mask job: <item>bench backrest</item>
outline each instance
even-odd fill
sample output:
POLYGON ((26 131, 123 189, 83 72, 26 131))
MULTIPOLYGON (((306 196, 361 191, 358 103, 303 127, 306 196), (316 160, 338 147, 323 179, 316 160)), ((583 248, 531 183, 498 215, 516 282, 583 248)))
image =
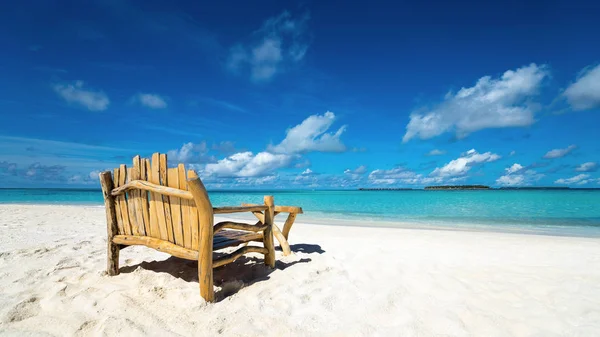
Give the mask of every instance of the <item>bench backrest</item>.
MULTIPOLYGON (((198 251, 200 228, 200 221, 208 221, 203 219, 212 219, 212 208, 208 196, 204 190, 205 199, 202 209, 209 209, 210 214, 199 214, 195 201, 137 189, 132 189, 115 197, 115 208, 119 235, 127 235, 146 236, 168 241, 182 247, 198 251)), ((137 156, 133 158, 133 165, 129 169, 125 164, 113 170, 113 179, 114 189, 134 180, 143 180, 154 184, 188 191, 187 179, 198 177, 194 170, 188 170, 186 175, 184 164, 180 164, 175 167, 169 168, 166 154, 154 153, 151 160, 137 156)))

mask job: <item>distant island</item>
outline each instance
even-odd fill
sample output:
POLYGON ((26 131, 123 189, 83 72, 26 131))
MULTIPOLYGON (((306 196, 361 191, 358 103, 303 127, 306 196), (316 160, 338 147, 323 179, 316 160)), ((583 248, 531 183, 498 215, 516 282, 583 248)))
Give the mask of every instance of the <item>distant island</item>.
POLYGON ((423 189, 428 190, 479 190, 492 189, 488 186, 482 185, 445 185, 441 186, 427 186, 423 189))

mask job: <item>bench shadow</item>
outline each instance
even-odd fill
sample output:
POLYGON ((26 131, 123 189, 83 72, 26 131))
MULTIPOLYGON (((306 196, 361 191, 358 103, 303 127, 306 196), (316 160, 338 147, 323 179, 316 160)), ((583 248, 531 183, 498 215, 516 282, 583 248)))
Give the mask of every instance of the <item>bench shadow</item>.
MULTIPOLYGON (((270 274, 276 270, 284 270, 294 265, 301 263, 307 263, 313 260, 309 258, 302 258, 295 261, 285 262, 277 259, 274 270, 266 266, 263 259, 251 256, 242 256, 233 262, 217 268, 213 270, 214 285, 222 288, 214 294, 217 302, 222 300, 236 293, 244 287, 248 287, 255 283, 270 279, 270 274)), ((174 277, 179 278, 187 282, 198 283, 198 274, 197 261, 187 260, 171 256, 169 258, 159 261, 145 261, 134 265, 121 267, 119 272, 125 274, 133 272, 138 268, 159 273, 168 273, 174 277)), ((303 244, 289 246, 293 252, 301 252, 306 254, 315 253, 321 254, 325 252, 319 245, 303 244)), ((226 253, 215 253, 213 257, 218 258, 226 253)))

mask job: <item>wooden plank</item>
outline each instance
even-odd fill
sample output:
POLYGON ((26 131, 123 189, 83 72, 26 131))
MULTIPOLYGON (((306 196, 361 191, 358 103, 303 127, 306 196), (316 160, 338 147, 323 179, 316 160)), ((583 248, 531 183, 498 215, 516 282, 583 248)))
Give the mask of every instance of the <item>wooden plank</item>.
POLYGON ((251 252, 264 254, 264 255, 268 254, 267 248, 252 246, 246 246, 248 247, 243 247, 231 253, 214 260, 213 263, 213 269, 223 265, 233 262, 237 259, 243 255, 251 252))
POLYGON ((199 255, 198 251, 190 250, 179 246, 164 240, 143 236, 122 235, 118 235, 113 238, 113 242, 118 244, 127 245, 143 245, 169 254, 180 258, 192 260, 197 260, 199 255))
MULTIPOLYGON (((145 225, 144 221, 143 212, 142 195, 143 191, 137 190, 132 193, 136 217, 136 222, 134 228, 139 235, 145 235, 145 225)), ((131 173, 131 180, 141 180, 141 167, 140 156, 136 155, 133 159, 133 165, 131 173)))
POLYGON ((266 265, 274 269, 275 265, 275 254, 273 238, 273 230, 272 226, 274 225, 274 209, 275 209, 273 196, 264 196, 264 202, 268 209, 264 213, 264 223, 267 227, 263 233, 263 239, 264 247, 269 251, 264 257, 265 266, 266 265))
MULTIPOLYGON (((170 203, 170 197, 163 194, 163 205, 165 212, 165 220, 168 238, 169 242, 174 243, 174 239, 172 219, 170 203)), ((160 154, 160 160, 159 171, 160 175, 161 185, 166 187, 168 186, 167 165, 167 158, 166 154, 160 154)))
MULTIPOLYGON (((158 238, 160 237, 159 227, 158 212, 157 213, 158 206, 156 205, 157 201, 162 199, 158 193, 153 193, 151 192, 148 194, 149 198, 149 207, 150 225, 150 229, 149 233, 151 237, 158 238)), ((152 173, 152 166, 149 160, 147 158, 146 161, 147 169, 146 167, 147 178, 149 182, 153 182, 155 179, 152 173)), ((154 155, 151 157, 154 158, 154 155)))
POLYGON ((114 189, 111 193, 114 197, 122 194, 130 190, 135 189, 139 189, 158 193, 162 195, 172 196, 182 198, 189 200, 193 200, 193 196, 190 192, 184 191, 178 189, 160 185, 150 182, 140 180, 132 181, 124 185, 114 189))
MULTIPOLYGON (((143 189, 140 193, 140 199, 142 210, 142 214, 144 221, 144 234, 150 236, 150 226, 149 203, 149 199, 148 201, 149 193, 143 189)), ((150 164, 149 160, 145 158, 140 158, 140 179, 147 182, 148 176, 148 171, 150 171, 150 164)))
MULTIPOLYGON (((135 202, 135 195, 138 191, 133 190, 127 193, 127 204, 130 223, 130 229, 132 235, 139 235, 137 213, 135 202)), ((132 178, 133 172, 133 168, 127 168, 127 179, 126 183, 130 182, 132 178)))
POLYGON ((194 195, 194 202, 198 211, 199 221, 200 241, 198 247, 199 256, 198 259, 198 277, 201 296, 208 302, 214 301, 213 274, 213 225, 214 219, 213 212, 213 208, 204 185, 198 177, 188 180, 189 191, 194 195))
MULTIPOLYGON (((275 212, 280 213, 292 213, 303 214, 303 210, 301 207, 289 206, 275 206, 275 212)), ((256 206, 260 204, 245 203, 242 203, 242 206, 256 206)))
MULTIPOLYGON (((126 197, 125 195, 122 195, 117 198, 119 202, 119 204, 121 211, 121 215, 123 219, 123 230, 126 235, 131 235, 131 227, 126 197)), ((126 183, 127 175, 127 168, 125 164, 121 164, 119 170, 119 185, 123 185, 126 183)))
POLYGON ((256 232, 262 231, 267 227, 260 222, 255 225, 244 223, 235 222, 229 221, 225 221, 218 223, 214 226, 214 233, 219 232, 224 229, 234 229, 247 231, 256 232))
MULTIPOLYGON (((184 246, 181 206, 182 199, 175 197, 170 197, 171 211, 174 240, 174 243, 180 246, 184 246)), ((179 175, 178 168, 168 168, 167 174, 168 186, 179 189, 179 175)))
MULTIPOLYGON (((118 201, 116 197, 115 200, 115 206, 116 216, 118 227, 118 233, 120 234, 124 234, 123 223, 120 206, 118 201)), ((120 171, 118 167, 114 169, 113 180, 114 186, 117 187, 119 186, 119 175, 120 171)))
MULTIPOLYGON (((162 195, 155 193, 151 193, 151 201, 154 205, 156 216, 157 218, 156 231, 152 231, 153 236, 164 240, 168 240, 168 235, 166 223, 165 213, 162 195)), ((159 153, 155 153, 152 155, 151 170, 151 182, 155 184, 160 185, 160 157, 159 153)))
POLYGON ((113 239, 118 233, 118 227, 116 217, 115 198, 109 193, 113 188, 113 182, 111 178, 111 172, 109 171, 101 172, 99 176, 104 198, 107 224, 107 274, 111 276, 119 274, 119 253, 120 249, 118 244, 114 243, 113 239))
MULTIPOLYGON (((190 210, 189 214, 190 218, 191 234, 191 249, 198 250, 199 244, 199 216, 198 209, 193 200, 190 204, 190 210)), ((197 174, 192 170, 188 170, 188 180, 198 178, 197 174)), ((189 190, 189 183, 188 188, 189 190)))
MULTIPOLYGON (((192 201, 181 199, 181 206, 183 233, 184 247, 190 249, 192 248, 191 241, 192 238, 191 233, 191 229, 190 212, 192 207, 189 205, 194 202, 192 201)), ((178 164, 178 174, 179 190, 187 190, 187 185, 186 174, 184 164, 178 164)))
POLYGON ((232 213, 247 212, 264 211, 268 208, 266 206, 258 205, 254 206, 248 206, 218 207, 213 208, 213 213, 216 214, 223 214, 232 213))

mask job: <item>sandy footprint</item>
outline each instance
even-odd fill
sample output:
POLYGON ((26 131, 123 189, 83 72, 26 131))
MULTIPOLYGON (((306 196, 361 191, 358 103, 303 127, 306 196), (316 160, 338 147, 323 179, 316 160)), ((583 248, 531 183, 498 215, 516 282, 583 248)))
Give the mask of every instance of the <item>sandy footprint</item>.
POLYGON ((19 303, 8 312, 3 322, 10 323, 22 321, 31 317, 35 316, 39 313, 40 309, 39 300, 37 297, 33 296, 19 303))

